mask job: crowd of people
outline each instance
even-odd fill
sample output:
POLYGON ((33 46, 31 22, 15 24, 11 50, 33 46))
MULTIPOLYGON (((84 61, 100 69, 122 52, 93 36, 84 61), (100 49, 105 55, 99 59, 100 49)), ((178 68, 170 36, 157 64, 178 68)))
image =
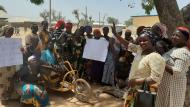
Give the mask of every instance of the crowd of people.
MULTIPOLYGON (((40 72, 40 65, 45 64, 59 69, 59 61, 69 61, 75 69, 77 69, 79 73, 79 77, 83 78, 92 83, 117 87, 121 89, 127 89, 127 94, 124 96, 125 100, 124 107, 134 107, 136 89, 137 91, 145 82, 150 86, 150 90, 157 92, 155 107, 188 107, 190 102, 189 99, 188 79, 190 80, 188 76, 188 72, 190 64, 189 38, 190 33, 187 27, 177 27, 173 34, 171 36, 167 36, 167 27, 161 23, 157 23, 150 27, 141 26, 137 28, 136 32, 137 38, 132 38, 132 31, 128 29, 124 32, 125 38, 122 37, 122 29, 116 28, 114 23, 111 30, 109 27, 102 27, 102 34, 100 29, 93 29, 92 26, 82 26, 72 33, 73 24, 70 22, 65 23, 64 20, 58 20, 54 27, 53 27, 48 30, 48 21, 42 21, 40 32, 38 25, 34 24, 31 25, 31 34, 26 36, 25 41, 25 45, 21 50, 23 54, 23 64, 18 71, 20 71, 19 75, 26 84, 23 85, 23 94, 29 88, 34 94, 43 107, 44 106, 48 105, 48 98, 46 97, 40 98, 40 96, 47 96, 44 90, 34 85, 40 72), (109 44, 107 48, 108 52, 105 62, 90 59, 86 59, 82 57, 86 42, 89 39, 94 39, 96 40, 105 39, 109 44), (109 35, 111 31, 114 35, 109 35), (32 76, 30 75, 30 71, 32 72, 32 76)), ((14 66, 8 67, 0 68, 1 78, 7 81, 1 81, 1 87, 3 91, 1 95, 2 99, 10 99, 11 90, 10 86, 11 82, 7 82, 8 78, 13 77, 14 72, 10 72, 17 68, 14 66), (8 69, 10 74, 7 74, 8 69), (6 76, 4 76, 5 72, 6 76)), ((5 27, 1 38, 10 38, 13 34, 14 30, 13 27, 7 26, 5 27)))

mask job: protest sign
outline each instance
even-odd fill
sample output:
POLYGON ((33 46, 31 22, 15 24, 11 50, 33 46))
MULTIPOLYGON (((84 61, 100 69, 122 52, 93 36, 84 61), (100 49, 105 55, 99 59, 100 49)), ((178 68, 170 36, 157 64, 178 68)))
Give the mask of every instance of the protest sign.
POLYGON ((0 67, 4 67, 8 66, 17 65, 23 64, 23 57, 21 52, 20 49, 22 45, 22 43, 21 39, 13 38, 0 38, 0 67))
POLYGON ((109 43, 105 38, 101 38, 97 40, 95 39, 86 39, 86 43, 83 54, 83 58, 94 60, 98 61, 105 62, 107 56, 109 43))

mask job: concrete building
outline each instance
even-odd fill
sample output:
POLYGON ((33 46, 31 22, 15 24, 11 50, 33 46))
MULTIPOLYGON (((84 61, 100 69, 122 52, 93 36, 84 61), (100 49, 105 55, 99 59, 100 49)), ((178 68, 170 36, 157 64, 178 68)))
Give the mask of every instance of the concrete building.
POLYGON ((146 27, 151 26, 157 22, 160 22, 158 16, 156 15, 147 15, 143 16, 132 16, 132 20, 133 26, 137 27, 140 26, 148 26, 146 27))

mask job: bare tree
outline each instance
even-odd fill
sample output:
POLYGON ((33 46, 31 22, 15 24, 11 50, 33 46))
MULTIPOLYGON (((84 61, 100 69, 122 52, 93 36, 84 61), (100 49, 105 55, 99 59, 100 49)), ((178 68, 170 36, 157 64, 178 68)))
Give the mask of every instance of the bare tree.
POLYGON ((49 11, 45 10, 44 11, 40 13, 40 17, 44 18, 42 19, 44 20, 48 20, 49 15, 49 11))
POLYGON ((79 10, 75 9, 74 9, 72 13, 73 13, 73 14, 77 20, 78 21, 77 26, 78 29, 80 23, 80 19, 79 10))
MULTIPOLYGON (((51 14, 52 16, 52 21, 57 21, 61 19, 65 19, 65 18, 62 14, 62 13, 55 10, 52 10, 51 14)), ((49 11, 45 10, 44 11, 40 13, 40 18, 41 16, 44 20, 48 20, 49 14, 50 14, 49 11)))
POLYGON ((61 19, 65 19, 65 18, 62 14, 62 13, 55 10, 52 10, 52 21, 57 21, 61 19))

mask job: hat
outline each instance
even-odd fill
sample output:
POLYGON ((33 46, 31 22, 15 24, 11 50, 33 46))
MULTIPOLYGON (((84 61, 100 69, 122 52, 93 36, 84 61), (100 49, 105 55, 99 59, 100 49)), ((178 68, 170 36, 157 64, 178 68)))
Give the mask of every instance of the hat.
POLYGON ((56 22, 58 23, 55 24, 55 29, 57 29, 61 27, 61 25, 64 25, 65 27, 65 23, 64 20, 60 20, 56 22))
POLYGON ((85 26, 85 29, 84 27, 85 32, 89 32, 88 31, 92 30, 92 27, 90 26, 85 26))

